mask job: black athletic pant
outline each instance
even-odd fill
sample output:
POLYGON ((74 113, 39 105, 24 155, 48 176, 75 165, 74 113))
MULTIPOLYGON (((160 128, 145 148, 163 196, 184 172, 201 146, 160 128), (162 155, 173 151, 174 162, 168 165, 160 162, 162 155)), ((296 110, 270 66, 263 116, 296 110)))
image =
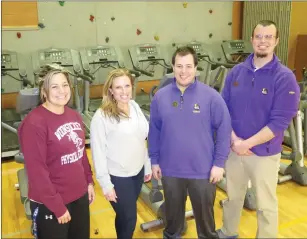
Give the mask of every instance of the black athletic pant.
POLYGON ((199 239, 208 238, 214 239, 218 237, 215 231, 214 211, 213 210, 216 193, 216 185, 209 183, 209 179, 189 179, 169 177, 162 177, 162 182, 164 193, 165 202, 166 226, 163 233, 163 237, 166 239, 180 238, 181 233, 183 230, 185 218, 185 213, 187 194, 188 191, 196 223, 196 228, 199 239))
POLYGON ((117 239, 132 239, 136 224, 137 218, 137 200, 139 196, 144 179, 144 167, 136 176, 128 177, 119 177, 111 175, 111 181, 114 185, 114 187, 117 197, 117 202, 110 202, 116 214, 115 221, 115 226, 117 235, 117 239))
POLYGON ((38 208, 38 213, 35 220, 37 228, 37 238, 40 239, 90 239, 90 223, 89 206, 88 193, 77 200, 70 203, 66 205, 67 208, 71 216, 71 220, 67 223, 63 224, 59 224, 57 219, 53 212, 50 211, 45 205, 30 201, 30 206, 32 215, 34 215, 34 211, 38 208))

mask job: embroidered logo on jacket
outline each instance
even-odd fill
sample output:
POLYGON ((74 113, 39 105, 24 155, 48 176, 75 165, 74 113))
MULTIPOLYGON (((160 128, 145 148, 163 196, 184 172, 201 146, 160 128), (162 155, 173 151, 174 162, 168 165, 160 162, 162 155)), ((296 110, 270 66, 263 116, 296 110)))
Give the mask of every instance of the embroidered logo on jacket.
POLYGON ((200 113, 200 107, 197 103, 195 104, 194 105, 193 113, 200 113))
POLYGON ((262 89, 262 94, 267 95, 268 94, 268 90, 265 88, 262 89))
POLYGON ((177 107, 178 105, 178 104, 175 100, 172 104, 173 107, 177 107))

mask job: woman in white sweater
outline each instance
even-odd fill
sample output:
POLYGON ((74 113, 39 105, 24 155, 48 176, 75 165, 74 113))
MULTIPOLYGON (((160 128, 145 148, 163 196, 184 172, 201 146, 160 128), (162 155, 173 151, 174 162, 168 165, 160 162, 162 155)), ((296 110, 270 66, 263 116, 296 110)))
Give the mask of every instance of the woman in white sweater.
POLYGON ((149 181, 152 175, 150 162, 145 141, 147 137, 149 128, 147 121, 139 106, 132 98, 133 86, 133 78, 129 71, 124 69, 115 69, 109 73, 103 89, 103 100, 102 105, 96 112, 91 122, 91 128, 90 133, 92 154, 97 180, 102 188, 105 197, 111 204, 116 214, 115 222, 115 226, 118 239, 131 239, 135 229, 137 214, 136 204, 143 182, 149 181))

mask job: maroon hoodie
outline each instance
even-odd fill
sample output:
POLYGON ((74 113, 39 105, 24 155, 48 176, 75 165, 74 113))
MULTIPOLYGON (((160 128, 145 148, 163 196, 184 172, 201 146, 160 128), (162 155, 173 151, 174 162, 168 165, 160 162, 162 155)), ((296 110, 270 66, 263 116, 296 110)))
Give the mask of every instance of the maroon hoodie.
POLYGON ((22 152, 24 155, 25 165, 27 172, 29 184, 29 190, 28 195, 29 199, 45 205, 49 210, 53 212, 57 218, 62 216, 67 209, 65 205, 80 198, 87 192, 88 184, 93 183, 92 173, 86 153, 85 146, 85 135, 81 117, 75 110, 65 107, 64 113, 60 115, 53 113, 42 106, 39 106, 28 114, 19 127, 18 132, 22 152))

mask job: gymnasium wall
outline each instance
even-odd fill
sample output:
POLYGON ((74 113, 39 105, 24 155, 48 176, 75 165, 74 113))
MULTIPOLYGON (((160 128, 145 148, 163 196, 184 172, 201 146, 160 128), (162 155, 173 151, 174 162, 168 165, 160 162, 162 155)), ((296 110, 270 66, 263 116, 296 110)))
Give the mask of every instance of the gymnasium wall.
MULTIPOLYGON (((14 51, 24 54, 26 61, 28 76, 33 79, 30 57, 30 53, 39 49, 54 47, 55 48, 78 48, 105 44, 109 45, 120 46, 124 54, 124 57, 128 67, 131 67, 130 59, 126 50, 130 45, 144 43, 155 43, 163 45, 194 40, 210 43, 227 39, 231 39, 232 29, 230 22, 232 21, 232 2, 188 2, 186 6, 183 2, 66 2, 62 6, 57 2, 38 2, 37 6, 38 10, 38 22, 45 27, 34 30, 2 30, 2 49, 14 51), (17 32, 21 32, 21 38, 16 37, 17 32), (105 42, 108 37, 109 41, 105 42), (90 19, 92 14, 92 22, 90 19), (212 37, 208 36, 212 33, 212 37), (138 29, 140 34, 137 34, 138 29)), ((155 78, 160 78, 163 71, 158 69, 155 78)), ((98 78, 104 78, 103 74, 98 78)))

